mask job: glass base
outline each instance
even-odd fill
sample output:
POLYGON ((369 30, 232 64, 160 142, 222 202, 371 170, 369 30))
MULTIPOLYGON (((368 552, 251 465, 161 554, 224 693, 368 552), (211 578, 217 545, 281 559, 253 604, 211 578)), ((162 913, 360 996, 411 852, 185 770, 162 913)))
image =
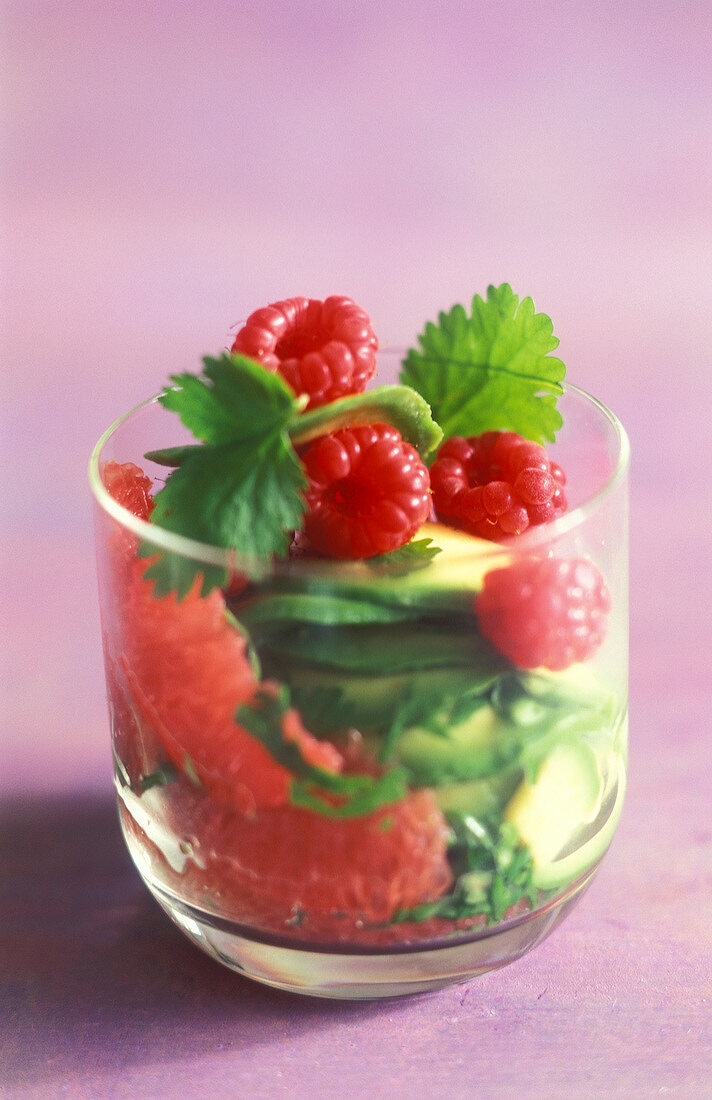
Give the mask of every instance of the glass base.
POLYGON ((474 935, 422 945, 383 949, 324 947, 286 945, 269 938, 260 939, 242 926, 193 907, 144 878, 146 885, 166 913, 199 948, 224 965, 246 977, 281 990, 320 998, 363 1000, 403 996, 422 993, 465 982, 517 960, 544 939, 560 923, 590 883, 598 867, 593 867, 551 903, 474 935))

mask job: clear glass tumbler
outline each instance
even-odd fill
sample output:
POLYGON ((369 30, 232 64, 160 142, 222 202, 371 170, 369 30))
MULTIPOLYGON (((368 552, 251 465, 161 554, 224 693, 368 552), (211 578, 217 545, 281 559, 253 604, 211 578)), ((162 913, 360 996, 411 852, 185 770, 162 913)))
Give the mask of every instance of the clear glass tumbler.
POLYGON ((180 538, 146 522, 146 502, 166 472, 143 457, 149 451, 186 442, 177 419, 153 398, 107 430, 91 456, 101 616, 119 816, 127 845, 142 880, 166 912, 200 949, 242 974, 282 989, 334 998, 368 998, 415 993, 462 981, 513 961, 548 935, 591 882, 616 828, 625 792, 627 720, 627 438, 615 416, 585 393, 567 384, 559 403, 564 425, 549 453, 567 472, 568 513, 503 545, 475 539, 433 523, 424 531, 441 550, 424 563, 345 562, 296 556, 281 562, 244 562, 220 549, 180 538), (595 578, 600 645, 588 659, 530 666, 492 642, 508 614, 517 630, 534 606, 553 620, 580 614, 576 599, 595 578), (182 598, 155 589, 149 571, 156 554, 168 555, 179 577, 196 571, 219 583, 204 597, 198 580, 182 598))

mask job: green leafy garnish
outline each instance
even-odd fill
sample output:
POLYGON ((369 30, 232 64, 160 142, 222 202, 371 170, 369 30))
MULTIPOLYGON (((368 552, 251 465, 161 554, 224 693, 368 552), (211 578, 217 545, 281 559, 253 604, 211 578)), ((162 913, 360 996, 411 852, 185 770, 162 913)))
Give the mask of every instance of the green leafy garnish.
POLYGON ((616 705, 615 698, 607 692, 577 689, 573 685, 559 684, 555 678, 516 671, 501 677, 491 694, 491 701, 500 721, 519 731, 520 742, 518 759, 528 781, 534 783, 541 764, 556 745, 600 734, 614 726, 616 705))
POLYGON ((407 794, 405 771, 395 767, 377 777, 368 775, 333 772, 312 764, 306 760, 298 743, 285 738, 283 730, 283 717, 291 703, 288 688, 282 687, 278 694, 258 692, 250 704, 244 704, 236 711, 236 720, 265 746, 272 757, 294 775, 289 790, 292 804, 308 808, 329 817, 342 818, 361 816, 398 801, 407 794))
POLYGON ((293 412, 303 406, 279 375, 266 369, 247 356, 223 354, 219 359, 204 357, 203 376, 187 373, 171 376, 177 387, 162 394, 161 403, 178 414, 182 422, 196 437, 215 447, 228 446, 251 439, 258 443, 263 437, 281 433, 289 423, 293 412))
MULTIPOLYGON (((286 554, 294 531, 301 529, 305 508, 306 478, 295 448, 314 438, 346 426, 383 421, 391 423, 424 455, 433 451, 443 436, 422 396, 406 386, 383 386, 364 394, 351 395, 305 413, 305 398, 297 397, 282 378, 246 356, 225 354, 219 358, 205 357, 201 375, 186 373, 171 376, 174 386, 158 398, 166 409, 173 410, 201 443, 164 448, 148 452, 146 457, 159 464, 173 467, 163 488, 157 493, 151 523, 188 539, 234 552, 248 571, 269 559, 286 554)), ((155 595, 161 596, 172 590, 183 598, 200 573, 202 595, 227 583, 229 571, 219 565, 201 565, 182 555, 161 549, 146 539, 138 550, 142 557, 154 557, 145 574, 155 582, 155 595)))
MULTIPOLYGON (((145 774, 140 778, 139 785, 141 795, 155 786, 164 786, 177 781, 180 777, 180 773, 170 761, 164 761, 156 766, 154 770, 145 774)), ((189 755, 184 754, 182 772, 196 789, 202 789, 203 785, 197 773, 193 760, 189 755)))
POLYGON ((285 622, 300 623, 310 623, 327 626, 400 622, 418 617, 418 611, 342 596, 333 595, 329 592, 323 593, 282 593, 278 592, 252 598, 240 604, 238 610, 242 623, 250 630, 265 625, 268 632, 271 626, 285 622))
POLYGON ((448 856, 457 879, 453 891, 439 900, 395 913, 394 922, 427 920, 435 916, 450 921, 484 914, 488 924, 497 924, 512 906, 525 900, 531 905, 536 904, 538 893, 532 882, 532 859, 528 848, 522 844, 514 827, 506 822, 499 827, 479 820, 470 815, 453 814, 447 816, 453 834, 448 856))
POLYGON ((445 435, 477 435, 488 430, 512 430, 535 442, 553 441, 563 420, 555 407, 565 373, 563 361, 548 354, 558 346, 550 318, 544 314, 537 314, 530 296, 520 301, 506 282, 499 287, 489 286, 486 301, 476 294, 469 316, 462 305, 456 305, 448 313, 440 312, 438 325, 429 322, 418 339, 420 350, 410 349, 404 362, 400 378, 424 397, 445 435))
POLYGON ((433 711, 436 705, 430 694, 414 683, 410 683, 403 692, 402 697, 398 699, 391 718, 390 725, 386 730, 381 742, 379 753, 379 760, 384 763, 389 761, 394 755, 398 741, 404 730, 420 721, 424 721, 433 711))
POLYGON ((324 669, 337 669, 346 674, 367 674, 375 678, 386 670, 389 675, 414 671, 425 678, 437 668, 453 669, 465 668, 473 681, 483 673, 487 675, 500 670, 505 663, 489 643, 466 621, 434 620, 420 622, 416 630, 410 622, 386 624, 376 623, 332 627, 306 623, 289 624, 285 630, 271 632, 268 639, 263 633, 264 661, 270 655, 285 664, 290 661, 307 661, 324 669))
POLYGON ((353 727, 357 727, 360 715, 357 705, 347 697, 341 684, 338 682, 327 685, 305 685, 297 678, 290 686, 292 703, 299 712, 303 722, 314 735, 326 737, 353 727))
MULTIPOLYGON (((180 447, 180 463, 157 494, 151 522, 167 530, 204 543, 232 550, 249 559, 287 553, 290 532, 302 524, 306 478, 288 436, 288 427, 301 406, 283 379, 246 357, 224 355, 219 359, 205 358, 202 376, 184 374, 172 376, 177 388, 166 391, 159 400, 167 408, 177 412, 185 426, 204 441, 202 446, 180 447)), ((197 563, 163 552, 146 573, 157 582, 160 591, 172 588, 184 596, 197 572, 204 572, 203 594, 216 583, 224 583, 224 571, 214 569, 207 574, 197 563)), ((156 553, 156 547, 147 542, 140 550, 145 557, 156 553)), ((166 452, 156 452, 156 457, 165 461, 166 452)))
POLYGON ((165 786, 170 783, 175 782, 179 777, 179 773, 171 763, 167 762, 158 766, 151 772, 143 775, 140 780, 140 790, 142 794, 148 790, 156 786, 165 786))
POLYGON ((387 574, 405 574, 413 570, 427 565, 441 552, 441 548, 435 545, 431 538, 415 539, 392 551, 378 555, 366 560, 366 565, 371 569, 377 572, 387 574))
MULTIPOLYGON (((157 600, 174 591, 179 599, 183 599, 193 587, 197 577, 199 577, 201 595, 205 596, 214 588, 222 588, 227 584, 229 577, 227 570, 218 566, 199 564, 182 555, 163 550, 147 568, 144 575, 148 579, 154 582, 153 594, 157 600)), ((155 545, 148 542, 141 542, 138 549, 138 557, 153 557, 158 554, 155 545)))

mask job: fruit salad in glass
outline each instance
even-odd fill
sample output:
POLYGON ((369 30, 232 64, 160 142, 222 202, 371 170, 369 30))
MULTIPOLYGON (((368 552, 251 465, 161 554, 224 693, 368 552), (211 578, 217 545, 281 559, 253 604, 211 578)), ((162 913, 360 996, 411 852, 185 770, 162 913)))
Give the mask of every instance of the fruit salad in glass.
POLYGON ((408 352, 381 351, 368 315, 349 298, 290 299, 256 310, 239 330, 229 351, 204 359, 201 372, 173 375, 169 388, 120 419, 100 440, 91 459, 103 639, 120 822, 133 861, 158 903, 198 946, 233 969, 267 984, 312 995, 357 998, 405 994, 465 980, 518 958, 551 931, 588 885, 614 834, 625 792, 627 707, 627 441, 622 427, 606 407, 565 381, 551 321, 504 284, 437 317, 408 352), (379 376, 397 362, 399 382, 379 385, 379 376))

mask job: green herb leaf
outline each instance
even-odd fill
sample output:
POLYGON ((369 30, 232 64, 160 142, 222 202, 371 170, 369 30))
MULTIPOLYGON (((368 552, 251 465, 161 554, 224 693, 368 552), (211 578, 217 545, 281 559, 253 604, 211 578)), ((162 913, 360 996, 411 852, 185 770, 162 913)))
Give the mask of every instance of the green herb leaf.
POLYGON ((394 574, 404 574, 427 565, 441 552, 441 548, 433 544, 433 539, 425 538, 412 541, 395 550, 375 556, 366 560, 367 567, 379 573, 394 574))
MULTIPOLYGON (((151 522, 169 531, 200 542, 232 550, 249 559, 262 559, 287 553, 292 531, 301 526, 304 510, 305 475, 287 434, 289 425, 301 406, 282 379, 246 357, 224 355, 219 359, 205 358, 202 376, 187 374, 172 376, 177 385, 160 398, 204 444, 149 453, 149 458, 178 464, 156 496, 151 522)), ((206 569, 186 558, 163 552, 146 574, 155 581, 157 595, 173 589, 181 596, 189 589, 197 573, 203 573, 202 592, 226 582, 226 572, 218 567, 206 569)), ((140 549, 142 556, 154 556, 157 547, 147 542, 140 549)))
POLYGON ((415 671, 424 677, 437 668, 466 668, 473 682, 482 675, 495 674, 504 667, 504 661, 484 638, 473 630, 471 622, 433 619, 421 622, 415 631, 411 623, 372 624, 333 626, 305 623, 289 624, 284 631, 271 633, 263 643, 266 651, 284 663, 294 660, 350 673, 380 676, 386 669, 389 675, 415 671))
POLYGON ((451 893, 437 901, 399 912, 393 918, 394 922, 409 921, 420 921, 437 916, 450 921, 484 914, 489 925, 500 922, 510 907, 525 900, 531 905, 536 904, 538 893, 532 882, 533 865, 530 852, 521 842, 513 826, 505 822, 499 827, 481 822, 471 815, 453 814, 447 816, 453 834, 448 856, 456 876, 455 886, 451 893))
POLYGON ((392 768, 379 777, 353 776, 344 778, 359 779, 359 787, 344 794, 344 801, 336 805, 326 800, 320 790, 318 781, 313 783, 296 779, 292 781, 290 790, 292 804, 307 808, 326 816, 340 819, 357 817, 376 812, 383 807, 399 801, 405 797, 407 788, 404 771, 397 768, 392 768))
MULTIPOLYGON (((222 588, 228 583, 228 572, 223 568, 198 564, 191 559, 169 551, 160 551, 155 561, 150 564, 145 571, 144 576, 154 582, 153 596, 159 600, 173 591, 179 600, 184 598, 192 588, 197 576, 200 578, 200 592, 205 597, 214 587, 222 588)), ((156 545, 146 542, 141 542, 138 549, 138 557, 152 557, 157 554, 156 545)))
POLYGON ((278 631, 282 629, 285 622, 310 623, 326 626, 400 622, 418 617, 417 611, 344 596, 332 595, 329 591, 322 593, 271 593, 264 595, 259 594, 240 603, 237 608, 241 620, 250 630, 264 625, 268 636, 275 625, 278 631))
POLYGON ((145 453, 145 457, 160 465, 175 467, 179 466, 183 461, 201 448, 201 444, 191 444, 187 445, 165 448, 145 453))
POLYGON ((274 759, 294 775, 290 789, 292 803, 314 810, 329 817, 340 818, 360 816, 400 800, 407 792, 404 770, 394 768, 378 777, 366 775, 345 775, 313 765, 305 759, 298 744, 285 739, 282 727, 283 716, 290 705, 289 690, 283 687, 276 696, 259 691, 251 703, 240 706, 236 713, 236 720, 265 746, 274 759))
POLYGON ((139 783, 141 794, 156 786, 163 786, 176 781, 179 777, 179 773, 171 763, 167 762, 157 766, 155 770, 142 776, 139 783))
POLYGON ((157 494, 151 521, 164 528, 198 541, 235 550, 248 557, 265 557, 285 553, 289 545, 291 531, 301 524, 304 507, 301 493, 306 483, 297 456, 281 433, 274 431, 259 440, 245 440, 223 445, 201 447, 169 476, 163 489, 157 494))
POLYGON ((429 695, 423 693, 422 687, 418 687, 413 683, 406 688, 392 715, 390 726, 386 731, 381 743, 379 751, 379 760, 384 763, 390 760, 394 755, 398 740, 405 729, 422 721, 431 713, 435 705, 429 695))
MULTIPOLYGON (((346 673, 342 670, 272 657, 262 650, 265 674, 279 676, 289 684, 293 701, 309 729, 318 734, 328 736, 352 727, 389 739, 394 726, 393 739, 399 738, 402 730, 413 724, 435 723, 437 713, 442 712, 438 733, 445 733, 451 710, 460 706, 460 698, 467 692, 486 692, 499 672, 499 667, 447 667, 392 674, 383 669, 378 673, 346 673)), ((398 741, 398 757, 420 785, 432 786, 430 771, 414 771, 414 761, 402 759, 398 741)))
POLYGON ((346 695, 340 683, 305 685, 298 676, 290 686, 292 702, 300 714, 307 728, 317 736, 328 736, 357 725, 360 716, 358 708, 346 695))
POLYGON ((488 430, 511 430, 537 442, 552 441, 563 420, 555 407, 565 373, 563 361, 548 354, 558 346, 550 317, 536 313, 531 297, 520 300, 508 284, 488 288, 486 302, 478 295, 474 297, 470 316, 461 304, 440 315, 438 325, 429 322, 418 339, 420 350, 412 349, 407 354, 400 377, 402 382, 417 390, 429 404, 445 435, 477 435, 488 430))
POLYGON ((166 391, 160 398, 162 404, 177 413, 184 424, 197 438, 217 447, 249 439, 258 439, 285 428, 300 405, 290 388, 278 374, 267 370, 257 362, 243 355, 223 353, 220 358, 204 357, 202 375, 187 373, 171 376, 177 387, 166 391))

